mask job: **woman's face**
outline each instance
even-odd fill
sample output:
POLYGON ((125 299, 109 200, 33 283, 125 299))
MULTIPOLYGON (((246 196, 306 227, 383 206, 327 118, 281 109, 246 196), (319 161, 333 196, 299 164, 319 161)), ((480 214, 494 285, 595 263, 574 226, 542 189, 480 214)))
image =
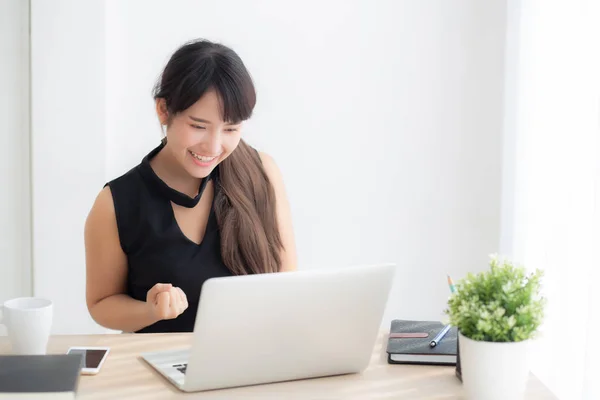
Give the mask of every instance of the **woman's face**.
POLYGON ((189 174, 196 178, 203 178, 209 175, 213 169, 233 152, 239 143, 241 136, 241 123, 232 124, 222 121, 222 117, 220 100, 215 90, 210 90, 192 106, 169 119, 164 106, 164 100, 157 100, 157 111, 161 124, 167 125, 167 143, 164 150, 170 151, 172 155, 189 174))

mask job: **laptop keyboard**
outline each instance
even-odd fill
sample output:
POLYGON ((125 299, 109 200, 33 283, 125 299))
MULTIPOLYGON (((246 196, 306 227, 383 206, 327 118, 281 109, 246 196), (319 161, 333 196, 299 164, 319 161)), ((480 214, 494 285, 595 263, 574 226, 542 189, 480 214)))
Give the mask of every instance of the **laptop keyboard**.
POLYGON ((174 367, 183 374, 185 374, 187 369, 187 363, 183 363, 185 364, 176 364, 172 366, 174 367))

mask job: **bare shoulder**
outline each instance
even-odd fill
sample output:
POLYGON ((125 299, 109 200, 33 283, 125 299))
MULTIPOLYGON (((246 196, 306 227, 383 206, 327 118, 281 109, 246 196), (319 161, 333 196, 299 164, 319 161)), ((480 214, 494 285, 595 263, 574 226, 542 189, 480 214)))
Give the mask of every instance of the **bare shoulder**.
POLYGON ((112 193, 109 186, 105 186, 98 194, 93 204, 87 219, 91 217, 103 217, 114 216, 115 212, 113 200, 112 193))
POLYGON ((269 178, 274 186, 280 186, 283 182, 281 172, 274 158, 270 155, 264 152, 258 151, 259 155, 263 164, 263 167, 269 178))
POLYGON ((115 211, 112 194, 109 186, 105 186, 98 194, 91 208, 86 220, 85 229, 86 236, 93 233, 93 231, 106 233, 108 231, 114 231, 116 227, 115 211))
POLYGON ((281 172, 274 159, 269 155, 263 152, 259 152, 265 171, 273 187, 276 198, 276 210, 279 228, 283 246, 281 257, 283 271, 293 271, 297 269, 297 261, 295 241, 293 230, 290 206, 285 189, 281 172))

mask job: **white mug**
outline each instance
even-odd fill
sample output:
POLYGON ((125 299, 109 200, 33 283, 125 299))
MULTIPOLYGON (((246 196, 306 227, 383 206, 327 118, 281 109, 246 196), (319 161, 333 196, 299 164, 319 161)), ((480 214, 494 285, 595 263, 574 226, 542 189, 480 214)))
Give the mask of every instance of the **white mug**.
POLYGON ((47 346, 52 324, 53 309, 53 305, 51 301, 46 299, 34 297, 23 297, 9 300, 0 305, 0 323, 6 326, 13 354, 26 354, 35 355, 46 354, 47 346))

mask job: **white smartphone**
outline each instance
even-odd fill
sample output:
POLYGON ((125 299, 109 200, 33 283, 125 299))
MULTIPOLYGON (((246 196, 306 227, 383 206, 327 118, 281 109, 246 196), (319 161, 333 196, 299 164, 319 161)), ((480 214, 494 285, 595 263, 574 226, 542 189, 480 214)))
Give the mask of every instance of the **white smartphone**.
POLYGON ((67 352, 67 354, 82 354, 82 359, 81 374, 88 375, 93 375, 97 374, 100 370, 109 353, 109 347, 70 347, 67 352))

